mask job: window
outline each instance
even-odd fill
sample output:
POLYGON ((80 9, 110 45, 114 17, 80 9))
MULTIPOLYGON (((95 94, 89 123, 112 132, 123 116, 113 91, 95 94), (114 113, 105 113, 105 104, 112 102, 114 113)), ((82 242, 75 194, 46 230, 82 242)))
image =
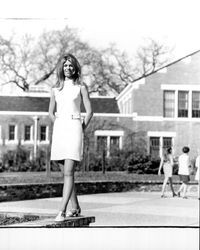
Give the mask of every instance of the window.
POLYGON ((164 91, 164 117, 174 117, 175 115, 175 91, 164 91))
POLYGON ((193 91, 192 94, 192 117, 200 117, 200 92, 198 91, 193 91))
POLYGON ((97 136, 97 151, 98 153, 102 153, 104 150, 104 152, 108 152, 109 155, 114 155, 116 151, 120 149, 120 137, 118 136, 97 136))
POLYGON ((17 129, 17 125, 11 124, 9 126, 8 124, 7 138, 5 138, 5 144, 17 144, 18 142, 18 138, 17 140, 18 136, 18 133, 17 135, 18 130, 17 129))
POLYGON ((9 125, 9 133, 8 138, 11 142, 11 140, 15 140, 15 125, 9 125))
POLYGON ((150 155, 154 158, 160 157, 159 156, 160 152, 160 138, 158 137, 150 137, 150 155))
POLYGON ((161 89, 163 89, 163 117, 168 118, 178 118, 178 120, 182 120, 182 118, 188 118, 192 120, 195 120, 195 118, 200 118, 200 86, 196 84, 197 85, 190 85, 184 84, 182 85, 178 84, 176 85, 170 84, 166 85, 161 85, 161 89))
POLYGON ((96 130, 95 133, 96 149, 98 153, 106 152, 106 156, 109 157, 110 155, 114 155, 118 150, 122 149, 122 138, 124 134, 124 132, 123 131, 105 130, 96 130))
POLYGON ((112 155, 116 154, 114 153, 120 149, 120 137, 118 136, 111 136, 110 139, 110 154, 112 155))
POLYGON ((164 150, 170 147, 173 147, 174 142, 173 141, 176 135, 176 133, 175 132, 161 131, 149 131, 148 130, 147 135, 149 138, 149 153, 153 158, 157 158, 162 156, 164 152, 164 150))
POLYGON ((47 132, 46 134, 47 130, 47 127, 45 126, 40 126, 40 141, 46 141, 47 139, 47 132))
POLYGON ((168 149, 166 148, 172 147, 172 138, 170 137, 163 137, 163 149, 168 149))
POLYGON ((24 134, 24 140, 26 141, 30 141, 31 139, 31 126, 29 125, 25 125, 24 134))
POLYGON ((178 91, 178 117, 188 117, 188 93, 190 92, 186 91, 178 91))

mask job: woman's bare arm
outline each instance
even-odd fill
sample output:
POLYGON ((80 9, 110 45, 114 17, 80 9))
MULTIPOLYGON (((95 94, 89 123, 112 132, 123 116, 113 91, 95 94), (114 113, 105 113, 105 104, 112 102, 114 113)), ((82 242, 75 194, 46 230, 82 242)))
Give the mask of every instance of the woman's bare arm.
POLYGON ((55 106, 55 97, 54 92, 52 89, 51 94, 49 108, 49 116, 53 123, 55 120, 55 116, 54 112, 55 106))
POLYGON ((92 106, 91 108, 91 103, 89 95, 88 90, 85 84, 82 84, 81 89, 81 93, 83 102, 86 112, 86 116, 84 117, 83 124, 83 129, 85 129, 88 125, 93 115, 92 106))
POLYGON ((158 175, 162 174, 161 173, 161 170, 163 166, 163 160, 164 162, 163 157, 161 157, 160 165, 159 166, 158 175))

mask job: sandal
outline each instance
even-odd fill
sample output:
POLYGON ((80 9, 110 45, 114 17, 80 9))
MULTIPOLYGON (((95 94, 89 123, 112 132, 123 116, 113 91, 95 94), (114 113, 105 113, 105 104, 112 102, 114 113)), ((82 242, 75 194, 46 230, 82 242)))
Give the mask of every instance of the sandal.
POLYGON ((80 208, 76 209, 72 209, 66 212, 66 217, 76 217, 80 216, 81 210, 80 208))
POLYGON ((61 222, 65 220, 65 213, 61 211, 60 211, 54 220, 56 222, 61 222))

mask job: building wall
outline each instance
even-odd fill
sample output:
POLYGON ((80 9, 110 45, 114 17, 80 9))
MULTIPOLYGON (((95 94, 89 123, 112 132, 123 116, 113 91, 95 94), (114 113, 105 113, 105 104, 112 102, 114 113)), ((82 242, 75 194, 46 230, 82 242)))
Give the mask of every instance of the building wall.
POLYGON ((14 115, 0 115, 0 127, 1 131, 0 136, 0 149, 1 155, 8 151, 9 150, 16 150, 18 146, 27 150, 31 152, 31 157, 34 157, 34 153, 35 135, 36 131, 35 130, 35 120, 37 117, 37 124, 36 147, 36 151, 43 150, 48 153, 49 149, 52 129, 52 125, 48 117, 49 116, 40 116, 20 115, 16 115, 12 114, 14 115), (32 126, 32 137, 30 142, 24 142, 24 125, 28 125, 32 126), (16 127, 16 141, 12 142, 9 142, 8 139, 9 129, 9 125, 15 125, 16 127), (43 142, 40 141, 40 126, 42 125, 47 126, 47 141, 43 142))
POLYGON ((102 135, 109 136, 116 135, 117 131, 121 137, 122 141, 122 149, 126 146, 130 138, 130 136, 133 132, 132 128, 133 126, 133 122, 131 117, 119 117, 113 116, 115 117, 109 116, 111 117, 105 116, 94 116, 91 121, 85 133, 85 138, 89 138, 90 150, 92 151, 96 151, 96 141, 97 137, 95 134, 96 130, 97 131, 102 133, 98 133, 102 135))
MULTIPOLYGON (((135 143, 143 137, 143 141, 146 145, 147 152, 149 151, 150 145, 149 135, 154 135, 159 137, 161 135, 171 135, 176 134, 173 138, 173 146, 174 154, 179 155, 183 146, 189 146, 191 150, 190 153, 192 157, 195 157, 200 146, 200 123, 200 118, 193 118, 190 113, 187 118, 176 117, 168 119, 169 118, 164 117, 164 99, 163 101, 164 93, 164 89, 168 90, 175 88, 177 91, 186 89, 190 91, 189 97, 191 101, 191 91, 197 90, 200 91, 200 53, 196 53, 165 68, 164 69, 145 78, 143 84, 138 84, 138 87, 132 88, 132 101, 133 113, 132 130, 137 136, 135 143), (162 88, 164 84, 166 88, 162 88)), ((121 98, 125 99, 125 95, 121 98)), ((178 104, 176 102, 176 110, 178 104)), ((126 93, 130 95, 129 91, 126 93)), ((121 101, 119 97, 119 102, 121 101)))
POLYGON ((182 152, 182 147, 185 146, 189 146, 190 148, 190 154, 192 158, 196 157, 198 153, 198 149, 200 149, 200 133, 197 132, 200 131, 200 122, 176 122, 170 121, 162 122, 148 121, 150 122, 144 121, 138 121, 133 123, 133 129, 136 133, 140 133, 143 137, 144 136, 147 147, 147 152, 149 149, 149 140, 150 138, 149 133, 152 132, 156 136, 160 137, 160 135, 162 135, 166 137, 171 137, 171 133, 173 138, 173 151, 174 155, 179 156, 182 152), (174 133, 175 136, 173 136, 174 133))
POLYGON ((133 112, 137 112, 138 115, 143 116, 163 116, 163 91, 161 88, 161 84, 175 85, 200 85, 200 53, 198 53, 192 56, 191 56, 186 59, 176 63, 166 68, 166 69, 153 74, 145 78, 145 84, 139 86, 139 88, 133 90, 133 108, 134 108, 133 112))
MULTIPOLYGON (((41 150, 45 151, 49 157, 50 153, 52 131, 53 127, 48 116, 42 115, 35 116, 27 115, 0 115, 0 148, 1 156, 8 151, 12 151, 16 150, 18 146, 27 151, 30 151, 32 158, 35 156, 35 126, 36 118, 38 118, 37 123, 37 138, 36 149, 37 153, 41 150), (8 138, 8 129, 10 124, 17 125, 17 141, 10 143, 7 142, 8 138), (24 143, 24 125, 31 125, 33 129, 32 138, 32 142, 24 143), (47 142, 40 142, 40 125, 44 125, 48 127, 48 138, 47 142)), ((119 134, 120 140, 121 149, 125 147, 129 141, 130 137, 132 133, 132 126, 133 124, 132 117, 119 117, 115 114, 110 116, 106 115, 98 115, 93 117, 90 124, 85 133, 85 140, 88 140, 86 146, 88 142, 89 149, 85 148, 85 150, 96 152, 97 147, 96 142, 97 137, 95 133, 98 131, 103 137, 104 133, 107 136, 115 136, 119 134)))

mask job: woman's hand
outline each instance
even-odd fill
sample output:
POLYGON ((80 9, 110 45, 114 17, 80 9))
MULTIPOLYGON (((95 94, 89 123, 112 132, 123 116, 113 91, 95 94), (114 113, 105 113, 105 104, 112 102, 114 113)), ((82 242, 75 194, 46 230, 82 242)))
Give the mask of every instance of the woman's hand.
POLYGON ((91 108, 91 103, 89 95, 87 88, 85 84, 82 84, 81 89, 81 93, 83 102, 86 112, 86 114, 83 120, 82 125, 83 131, 85 130, 89 123, 93 115, 92 106, 91 108))
POLYGON ((83 133, 85 131, 86 127, 85 121, 83 119, 82 123, 82 127, 83 133))
POLYGON ((54 124, 55 119, 55 115, 53 114, 49 114, 49 117, 54 124))
POLYGON ((50 103, 49 106, 49 112, 48 110, 49 114, 49 117, 53 123, 55 120, 54 110, 55 106, 55 97, 53 89, 51 91, 50 103))

